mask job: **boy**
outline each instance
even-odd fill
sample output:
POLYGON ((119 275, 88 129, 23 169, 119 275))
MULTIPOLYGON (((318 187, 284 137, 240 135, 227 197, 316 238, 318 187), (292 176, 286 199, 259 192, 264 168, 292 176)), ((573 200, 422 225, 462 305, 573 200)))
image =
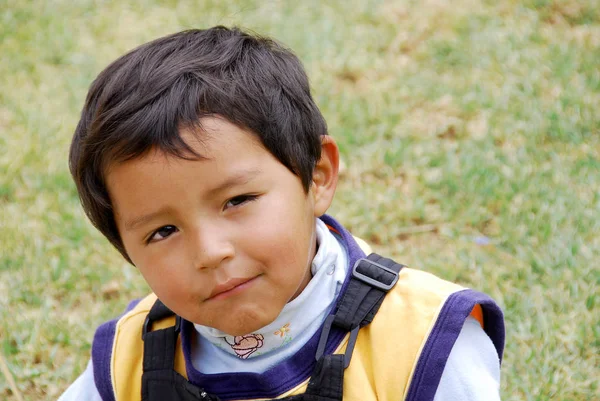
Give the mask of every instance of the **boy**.
POLYGON ((352 237, 338 222, 325 214, 333 198, 337 182, 338 148, 310 94, 307 78, 297 57, 276 42, 232 29, 217 27, 206 30, 191 30, 161 38, 137 48, 108 66, 92 84, 72 144, 69 163, 84 209, 91 220, 128 261, 137 266, 154 293, 131 307, 125 315, 100 327, 95 335, 89 367, 63 395, 60 400, 172 400, 293 398, 311 400, 357 399, 408 400, 498 400, 499 365, 504 341, 502 313, 488 297, 373 255, 365 259, 366 244, 352 237))

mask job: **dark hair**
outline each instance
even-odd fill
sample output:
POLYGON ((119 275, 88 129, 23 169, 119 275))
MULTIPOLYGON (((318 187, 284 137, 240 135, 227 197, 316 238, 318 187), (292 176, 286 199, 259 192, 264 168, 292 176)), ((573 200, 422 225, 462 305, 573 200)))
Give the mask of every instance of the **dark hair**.
POLYGON ((117 228, 105 180, 106 169, 112 164, 140 157, 153 148, 181 158, 202 158, 188 146, 180 136, 181 128, 200 128, 200 118, 217 114, 232 123, 255 134, 269 152, 301 179, 304 189, 308 191, 315 165, 320 158, 321 146, 320 136, 328 134, 326 124, 310 93, 308 80, 301 63, 293 53, 273 40, 248 33, 236 28, 229 29, 220 26, 209 29, 184 31, 146 43, 116 60, 100 73, 91 86, 70 147, 69 164, 84 209, 91 221, 130 263, 117 228))

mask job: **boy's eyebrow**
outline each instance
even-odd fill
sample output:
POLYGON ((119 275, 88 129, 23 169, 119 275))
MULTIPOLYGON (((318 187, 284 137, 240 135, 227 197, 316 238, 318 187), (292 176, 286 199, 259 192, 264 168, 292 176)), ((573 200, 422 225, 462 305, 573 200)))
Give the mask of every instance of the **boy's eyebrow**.
POLYGON ((126 231, 131 231, 140 226, 152 220, 158 216, 167 213, 167 208, 162 208, 158 210, 142 216, 135 217, 130 220, 126 221, 124 225, 126 231))
POLYGON ((224 181, 214 188, 208 191, 207 196, 209 198, 233 186, 246 184, 254 178, 254 176, 258 175, 261 171, 258 169, 253 168, 253 169, 242 170, 235 173, 230 176, 224 181))
MULTIPOLYGON (((210 189, 207 194, 207 198, 210 198, 231 187, 248 183, 255 176, 262 171, 258 169, 249 169, 237 172, 229 177, 224 181, 214 188, 210 189)), ((160 215, 168 212, 167 208, 162 208, 158 210, 142 216, 135 217, 125 222, 125 231, 131 231, 140 226, 150 221, 160 215)))

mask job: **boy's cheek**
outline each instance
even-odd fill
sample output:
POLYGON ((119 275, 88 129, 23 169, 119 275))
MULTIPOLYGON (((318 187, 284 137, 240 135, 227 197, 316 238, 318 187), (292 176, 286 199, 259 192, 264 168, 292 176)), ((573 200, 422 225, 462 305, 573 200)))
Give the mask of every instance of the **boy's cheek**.
POLYGON ((175 246, 169 248, 156 246, 154 249, 147 249, 152 246, 147 246, 145 250, 139 251, 131 255, 133 261, 144 278, 153 289, 158 286, 162 286, 169 282, 185 281, 186 277, 185 273, 187 269, 185 267, 191 266, 191 261, 186 259, 184 250, 179 252, 175 246), (169 277, 171 279, 165 282, 165 277, 169 277))

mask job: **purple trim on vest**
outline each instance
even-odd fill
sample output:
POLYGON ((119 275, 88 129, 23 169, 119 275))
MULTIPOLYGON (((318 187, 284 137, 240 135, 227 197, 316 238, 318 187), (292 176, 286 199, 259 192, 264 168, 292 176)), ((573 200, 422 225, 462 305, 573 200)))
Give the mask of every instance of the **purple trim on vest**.
POLYGON ((103 324, 97 329, 93 339, 92 350, 92 359, 95 385, 103 401, 115 401, 115 399, 110 372, 111 358, 112 349, 114 338, 116 325, 118 318, 103 324))
MULTIPOLYGON (((115 401, 114 389, 112 388, 111 371, 111 358, 117 321, 124 315, 122 315, 118 318, 110 321, 103 324, 97 329, 93 339, 92 350, 92 359, 95 385, 103 401, 115 401)), ((130 302, 125 311, 126 313, 133 309, 141 300, 138 299, 130 302)))
MULTIPOLYGON (((194 368, 191 361, 191 334, 195 330, 192 323, 183 320, 181 333, 182 345, 189 382, 203 388, 209 393, 217 395, 224 401, 235 399, 273 398, 293 388, 309 378, 314 368, 316 350, 321 331, 320 329, 315 333, 305 346, 294 355, 271 369, 260 374, 247 372, 214 374, 203 374, 194 368)), ((327 224, 333 227, 340 232, 348 254, 349 264, 352 267, 357 260, 366 256, 355 241, 350 233, 343 228, 339 223, 330 216, 325 215, 320 218, 327 224)), ((325 353, 333 353, 347 334, 342 330, 333 328, 329 337, 325 353)), ((341 291, 345 291, 351 275, 349 273, 341 291)))
POLYGON ((494 345, 501 362, 503 353, 505 337, 503 313, 496 303, 486 295, 469 289, 450 294, 442 309, 435 325, 427 340, 415 369, 406 401, 426 401, 433 400, 449 355, 462 328, 465 320, 470 314, 473 308, 477 304, 481 305, 483 311, 484 329, 494 345))

